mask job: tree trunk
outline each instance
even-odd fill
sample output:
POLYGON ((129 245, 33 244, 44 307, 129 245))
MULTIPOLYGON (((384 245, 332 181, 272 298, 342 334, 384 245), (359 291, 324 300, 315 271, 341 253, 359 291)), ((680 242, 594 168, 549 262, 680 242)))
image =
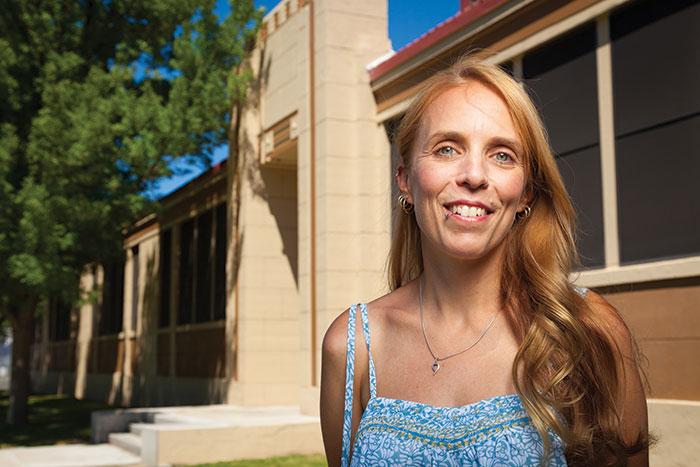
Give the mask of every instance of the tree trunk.
POLYGON ((30 299, 30 303, 25 303, 14 313, 9 313, 12 325, 12 355, 11 380, 9 406, 7 414, 7 423, 14 426, 21 426, 27 424, 28 408, 28 398, 30 390, 30 350, 33 339, 34 329, 34 318, 36 306, 36 302, 30 299))

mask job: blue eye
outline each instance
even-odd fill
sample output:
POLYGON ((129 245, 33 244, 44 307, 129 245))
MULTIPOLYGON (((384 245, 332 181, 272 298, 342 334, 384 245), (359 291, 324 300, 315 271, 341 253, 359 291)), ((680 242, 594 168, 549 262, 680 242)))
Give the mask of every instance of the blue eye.
POLYGON ((502 163, 506 163, 512 161, 513 157, 509 154, 501 151, 501 152, 496 153, 494 157, 497 162, 502 163))
POLYGON ((455 154, 455 150, 453 147, 449 146, 445 146, 438 148, 436 152, 440 155, 445 156, 451 156, 455 154))

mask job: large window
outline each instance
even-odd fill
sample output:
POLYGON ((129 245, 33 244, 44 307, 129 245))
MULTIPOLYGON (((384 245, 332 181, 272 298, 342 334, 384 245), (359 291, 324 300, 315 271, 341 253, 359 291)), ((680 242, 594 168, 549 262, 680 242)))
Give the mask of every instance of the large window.
POLYGON ((138 244, 131 249, 132 253, 131 270, 132 268, 131 308, 130 330, 136 331, 138 312, 139 297, 140 271, 139 248, 138 244))
POLYGON ((124 264, 123 259, 106 264, 103 268, 104 273, 103 277, 102 298, 102 303, 99 324, 99 334, 104 335, 117 334, 122 331, 123 325, 123 307, 124 285, 124 264))
POLYGON ((198 215, 197 219, 191 219, 181 225, 180 253, 178 324, 197 322, 204 322, 225 318, 225 293, 227 221, 225 203, 198 215))
POLYGON ((700 20, 700 4, 697 0, 653 1, 636 1, 614 12, 610 20, 612 45, 619 239, 621 263, 634 263, 657 259, 700 254, 700 185, 697 180, 700 172, 700 38, 697 31, 700 20))
POLYGON ((225 319, 226 295, 226 270, 227 248, 227 234, 228 230, 227 219, 227 208, 226 203, 222 203, 216 209, 216 227, 215 248, 214 299, 214 320, 225 319))
POLYGON ((178 323, 181 324, 192 322, 194 265, 194 220, 188 220, 181 225, 180 230, 180 247, 179 270, 179 279, 178 284, 179 290, 178 323))
POLYGON ((159 323, 159 327, 167 327, 170 323, 170 305, 172 262, 172 231, 169 229, 161 232, 159 249, 160 257, 159 265, 160 279, 160 300, 159 323))
POLYGON ((577 236, 577 243, 583 265, 587 267, 601 267, 605 264, 598 115, 598 102, 596 56, 596 32, 594 24, 587 24, 547 43, 527 53, 523 58, 523 76, 526 86, 542 115, 562 176, 576 208, 579 225, 577 236))
POLYGON ((64 300, 59 297, 52 297, 49 301, 49 341, 64 341, 70 339, 70 316, 71 308, 69 304, 64 300))

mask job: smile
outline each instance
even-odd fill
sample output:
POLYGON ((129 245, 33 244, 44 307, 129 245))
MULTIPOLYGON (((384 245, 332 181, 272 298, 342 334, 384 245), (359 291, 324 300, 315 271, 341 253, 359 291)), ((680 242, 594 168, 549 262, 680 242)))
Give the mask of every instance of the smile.
POLYGON ((444 206, 447 211, 446 217, 452 217, 459 220, 472 222, 477 221, 485 220, 493 211, 490 210, 485 206, 480 203, 469 204, 453 203, 444 206))

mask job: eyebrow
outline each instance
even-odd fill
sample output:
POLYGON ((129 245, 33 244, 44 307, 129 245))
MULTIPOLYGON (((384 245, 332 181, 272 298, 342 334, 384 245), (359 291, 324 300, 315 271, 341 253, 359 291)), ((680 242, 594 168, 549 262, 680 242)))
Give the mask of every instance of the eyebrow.
POLYGON ((522 145, 517 141, 509 138, 503 137, 493 137, 490 141, 492 145, 497 146, 506 146, 512 149, 519 154, 522 154, 523 150, 522 145))
POLYGON ((433 134, 427 139, 426 145, 434 144, 435 142, 443 140, 451 140, 456 141, 460 143, 463 143, 465 139, 461 133, 454 131, 440 131, 433 134))
MULTIPOLYGON (((462 144, 465 142, 465 138, 461 133, 454 131, 440 131, 430 136, 426 143, 426 146, 442 140, 452 140, 462 144)), ((505 146, 510 148, 519 154, 522 154, 523 148, 521 144, 516 140, 505 137, 497 136, 489 139, 489 146, 505 146)))

